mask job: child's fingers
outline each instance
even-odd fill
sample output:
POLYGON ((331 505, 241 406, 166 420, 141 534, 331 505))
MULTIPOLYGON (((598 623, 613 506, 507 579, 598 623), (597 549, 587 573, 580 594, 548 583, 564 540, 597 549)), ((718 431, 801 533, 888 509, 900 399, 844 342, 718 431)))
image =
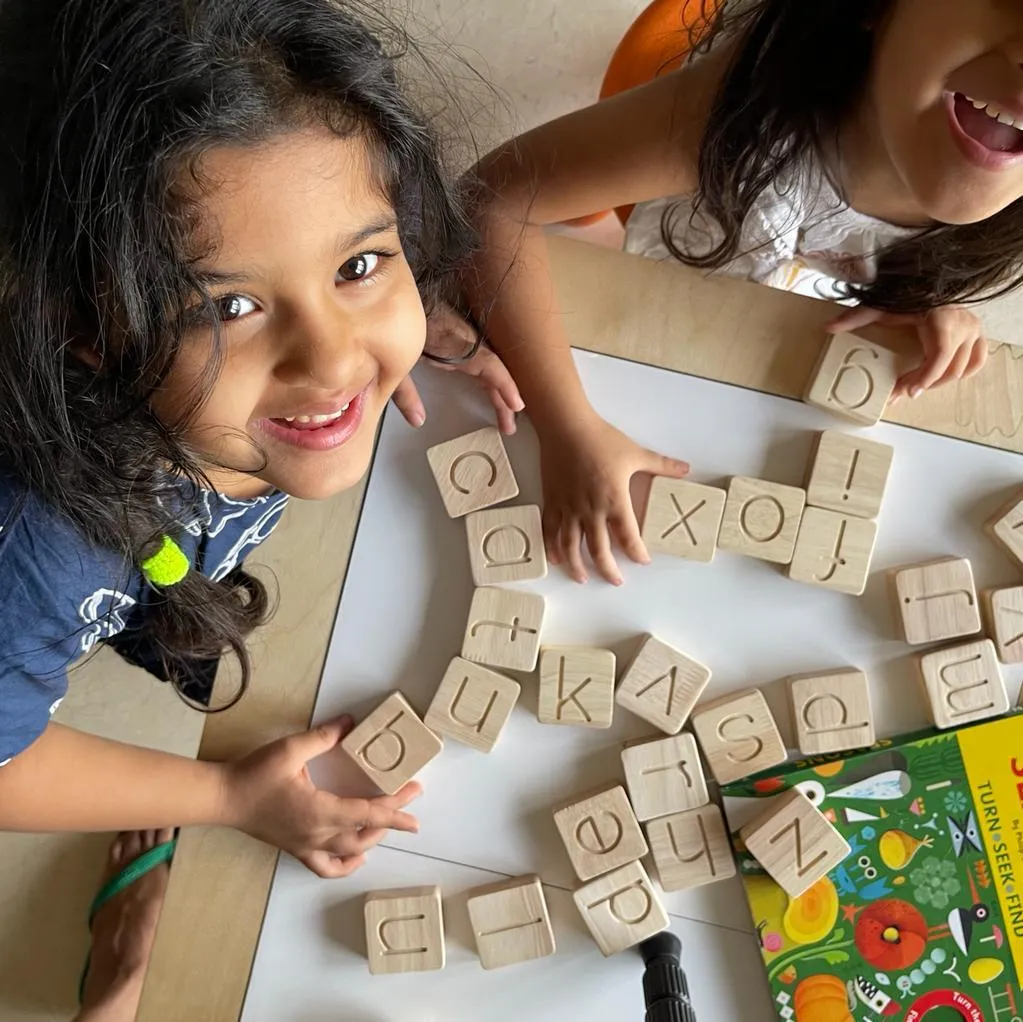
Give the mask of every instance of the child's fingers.
POLYGON ((334 857, 347 859, 359 855, 363 855, 382 840, 388 831, 384 829, 374 829, 368 828, 359 832, 352 831, 339 833, 325 843, 322 849, 334 857))
POLYGON ((416 817, 397 808, 393 808, 378 801, 371 801, 368 805, 368 809, 364 818, 359 821, 359 826, 368 829, 388 829, 414 833, 419 833, 419 823, 416 817))
POLYGON ((402 809, 409 804, 423 793, 423 787, 419 782, 414 780, 406 783, 394 795, 385 795, 376 797, 373 801, 393 809, 402 809))
POLYGON ((640 471, 653 475, 660 475, 672 478, 683 478, 689 474, 690 466, 687 462, 677 459, 668 457, 651 450, 644 451, 645 459, 640 471))
POLYGON ((425 409, 415 384, 411 377, 407 377, 397 386, 391 398, 408 423, 416 428, 422 426, 426 419, 425 409))
POLYGON ((609 527, 616 543, 633 562, 640 564, 649 564, 651 559, 642 537, 640 528, 635 514, 630 504, 626 509, 609 517, 609 527))
POLYGON ((583 534, 581 525, 578 519, 573 517, 567 521, 563 521, 560 532, 562 557, 570 575, 576 582, 585 583, 589 578, 583 562, 582 553, 582 544, 583 534))
POLYGON ((303 765, 313 759, 334 749, 355 724, 351 715, 346 714, 334 720, 326 722, 306 732, 289 736, 280 742, 286 759, 303 765))
POLYGON ((981 336, 974 343, 969 362, 963 374, 963 379, 968 379, 980 371, 986 363, 989 352, 987 340, 981 336))
POLYGON ((847 331, 853 331, 862 327, 878 322, 885 314, 879 310, 860 305, 849 309, 836 317, 825 325, 825 330, 830 333, 837 333, 847 331))
POLYGON ((585 529, 586 543, 591 558, 598 571, 604 579, 613 585, 617 586, 622 584, 622 577, 611 548, 611 542, 607 520, 602 516, 597 516, 587 522, 585 529))
POLYGON ((547 557, 550 564, 554 566, 560 565, 562 561, 561 554, 560 537, 561 515, 550 507, 546 503, 542 512, 542 529, 547 557))
POLYGON ((350 876, 366 862, 365 855, 361 854, 345 858, 338 858, 323 850, 319 850, 297 857, 312 872, 323 879, 336 879, 350 876))
POLYGON ((487 391, 495 411, 499 430, 504 435, 513 435, 516 431, 517 426, 515 412, 509 406, 502 393, 495 388, 491 388, 487 391))
POLYGON ((956 351, 950 363, 944 374, 939 378, 933 386, 937 387, 961 378, 969 364, 974 348, 973 342, 962 343, 956 351))
POLYGON ((506 403, 513 411, 522 411, 525 405, 514 379, 502 360, 493 352, 486 348, 480 348, 472 361, 467 364, 471 373, 478 376, 484 385, 499 392, 506 403))
MULTIPOLYGON (((445 303, 436 308, 427 321, 427 334, 425 350, 435 356, 445 358, 458 358, 470 349, 475 342, 477 334, 475 330, 467 320, 445 303)), ((443 364, 433 363, 441 368, 443 364)))
POLYGON ((910 388, 910 395, 915 396, 931 387, 941 379, 952 363, 958 348, 957 342, 947 321, 936 317, 930 317, 921 323, 919 329, 925 356, 924 362, 910 388))
POLYGON ((365 829, 391 829, 413 833, 417 833, 419 829, 418 819, 411 814, 402 811, 401 804, 388 803, 380 799, 368 800, 336 797, 325 792, 319 793, 333 802, 331 810, 327 814, 327 825, 337 830, 345 830, 355 832, 365 829))

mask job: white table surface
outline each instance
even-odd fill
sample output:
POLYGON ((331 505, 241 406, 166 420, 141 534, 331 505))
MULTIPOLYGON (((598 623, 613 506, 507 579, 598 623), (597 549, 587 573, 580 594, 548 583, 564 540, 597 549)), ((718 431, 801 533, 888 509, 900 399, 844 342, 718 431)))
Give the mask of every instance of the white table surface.
MULTIPOLYGON (((606 963, 585 935, 566 893, 577 886, 551 818, 552 805, 621 776, 621 742, 654 733, 650 726, 618 708, 610 731, 540 725, 536 720, 536 679, 526 677, 522 697, 495 751, 487 756, 451 740, 420 776, 427 790, 413 808, 423 824, 419 836, 393 836, 356 878, 334 884, 319 881, 285 857, 275 877, 243 1020, 473 1020, 642 1017, 639 958, 628 953, 606 963), (365 890, 440 882, 447 897, 492 878, 479 870, 506 875, 538 872, 548 886, 560 950, 556 958, 486 974, 466 946, 464 908, 449 914, 450 965, 443 973, 394 979, 368 976, 359 906, 365 890), (481 1014, 479 996, 494 998, 481 1014)), ((547 597, 544 643, 606 645, 625 663, 647 630, 707 664, 714 671, 706 698, 753 685, 762 686, 787 740, 792 734, 781 679, 793 673, 853 664, 867 671, 880 737, 893 735, 928 723, 909 648, 896 638, 883 572, 893 566, 947 554, 971 558, 979 588, 1019 581, 1020 572, 983 533, 981 524, 1023 480, 1023 462, 1015 455, 888 425, 866 431, 896 449, 870 582, 864 597, 856 598, 790 582, 776 566, 721 552, 709 566, 659 556, 649 568, 623 564, 626 583, 619 590, 596 580, 581 588, 553 569, 547 579, 523 585, 547 597)), ((417 376, 431 417, 422 431, 411 430, 392 410, 386 417, 317 704, 317 721, 345 712, 364 714, 396 687, 424 714, 449 659, 459 651, 472 591, 463 521, 447 519, 426 461, 425 448, 488 423, 487 408, 466 380, 430 369, 417 376)), ((642 443, 691 462, 695 481, 724 485, 729 475, 750 475, 801 486, 815 430, 852 428, 808 406, 601 356, 578 354, 588 393, 600 413, 642 443)), ((685 961, 704 1019, 774 1019, 739 879, 664 898, 686 946, 685 961)), ((540 502, 536 439, 525 425, 507 446, 522 492, 514 503, 540 502)), ((317 779, 341 791, 367 791, 355 766, 337 758, 317 779)), ((1022 671, 1006 669, 1011 699, 1015 699, 1022 671)))

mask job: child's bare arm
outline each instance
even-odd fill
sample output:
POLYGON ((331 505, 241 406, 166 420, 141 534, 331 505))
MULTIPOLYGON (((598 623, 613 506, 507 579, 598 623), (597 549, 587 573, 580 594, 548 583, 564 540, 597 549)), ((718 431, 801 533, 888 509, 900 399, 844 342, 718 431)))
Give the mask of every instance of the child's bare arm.
POLYGON ((554 293, 543 226, 605 209, 694 190, 697 178, 697 157, 702 130, 725 58, 714 54, 699 63, 620 96, 544 125, 493 151, 476 169, 483 188, 481 222, 483 245, 467 287, 478 313, 486 315, 488 336, 515 379, 541 440, 545 463, 545 532, 552 561, 567 561, 574 578, 585 579, 578 543, 584 535, 595 563, 605 577, 615 582, 620 577, 608 542, 611 535, 634 560, 647 559, 628 495, 628 480, 635 471, 679 473, 684 467, 641 449, 605 425, 589 407, 573 363, 554 293))
POLYGON ((277 741, 232 764, 208 763, 106 740, 52 723, 36 742, 0 770, 0 830, 39 831, 88 831, 153 829, 181 825, 214 824, 232 826, 289 852, 321 876, 343 876, 361 865, 365 851, 380 841, 388 829, 417 831, 415 818, 401 811, 421 790, 414 782, 395 795, 370 800, 342 798, 314 787, 305 766, 310 759, 333 750, 351 725, 350 719, 343 720, 277 741))

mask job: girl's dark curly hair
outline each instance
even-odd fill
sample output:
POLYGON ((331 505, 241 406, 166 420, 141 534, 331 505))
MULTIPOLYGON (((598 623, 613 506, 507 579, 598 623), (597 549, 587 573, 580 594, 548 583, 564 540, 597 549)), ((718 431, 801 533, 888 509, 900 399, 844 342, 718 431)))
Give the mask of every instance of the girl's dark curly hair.
MULTIPOLYGON (((92 544, 116 551, 129 571, 151 552, 161 533, 181 534, 182 496, 207 485, 203 457, 182 440, 182 428, 158 421, 148 401, 175 361, 187 312, 201 303, 215 323, 212 303, 193 267, 197 205, 182 198, 182 178, 198 186, 197 160, 215 146, 256 145, 278 134, 320 122, 343 137, 362 135, 373 150, 381 182, 395 209, 403 245, 427 307, 445 292, 475 241, 441 161, 438 140, 406 96, 397 66, 409 41, 365 4, 336 0, 1 0, 0 5, 0 417, 0 467, 75 525, 92 544)), ((165 674, 183 689, 197 663, 233 650, 241 663, 243 689, 250 673, 244 638, 268 613, 265 586, 240 569, 216 584, 196 571, 162 593, 143 622, 139 640, 160 652, 165 674)), ((210 368, 183 418, 201 406, 218 374, 220 340, 214 327, 210 368)))
MULTIPOLYGON (((685 32, 700 53, 727 34, 735 49, 712 106, 699 153, 699 186, 693 203, 720 224, 725 238, 713 248, 696 254, 682 250, 671 238, 673 211, 668 209, 661 228, 664 242, 675 257, 686 264, 707 269, 720 268, 740 254, 741 228, 756 199, 771 182, 783 177, 811 154, 826 166, 826 154, 835 150, 840 129, 866 89, 874 42, 874 28, 882 25, 894 0, 701 0, 702 18, 689 13, 685 32)), ((873 282, 844 284, 847 293, 865 305, 892 312, 919 313, 938 306, 979 300, 1008 292, 1023 282, 1023 200, 1019 200, 983 222, 961 225, 936 224, 907 239, 897 241, 878 253, 878 274, 873 282)))

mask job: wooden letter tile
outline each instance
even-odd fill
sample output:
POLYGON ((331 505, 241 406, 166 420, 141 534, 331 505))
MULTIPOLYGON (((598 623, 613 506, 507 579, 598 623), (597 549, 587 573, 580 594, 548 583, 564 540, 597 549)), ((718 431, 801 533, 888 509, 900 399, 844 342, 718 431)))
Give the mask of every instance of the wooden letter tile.
POLYGON ((429 762, 441 752, 442 742, 420 719, 399 691, 394 692, 343 739, 342 748, 380 789, 388 794, 394 794, 429 762))
POLYGON ((993 717, 1008 712, 1009 701, 994 645, 990 640, 984 639, 920 655, 919 665, 924 687, 936 727, 944 729, 993 717))
POLYGON ((540 656, 538 718, 541 723, 577 725, 603 729, 611 727, 613 714, 615 673, 615 654, 609 650, 584 647, 551 646, 542 648, 540 656))
POLYGON ((869 746, 875 742, 875 731, 866 675, 861 671, 852 668, 790 677, 788 681, 799 750, 806 755, 820 755, 869 746))
POLYGON ((642 530, 642 535, 649 552, 662 552, 698 562, 710 562, 714 558, 726 495, 724 490, 687 481, 665 477, 655 477, 652 482, 642 530))
POLYGON ((748 851, 791 898, 796 898, 839 864, 850 852, 849 844, 800 790, 791 789, 784 794, 771 798, 762 814, 740 831, 748 851))
POLYGON ((693 716, 693 726, 711 770, 719 784, 724 785, 748 775, 786 762, 786 752, 773 717, 761 691, 755 687, 716 700, 697 710, 693 716))
POLYGON ((917 645, 977 634, 982 627, 971 565, 967 559, 946 558, 891 570, 889 576, 905 640, 910 644, 917 645))
POLYGON ((849 517, 830 510, 808 507, 803 514, 793 558, 788 573, 793 580, 853 595, 861 595, 866 586, 877 535, 876 521, 849 517))
POLYGON ((669 926, 669 919, 642 864, 633 862, 578 889, 573 896, 582 917, 602 953, 607 957, 640 943, 669 926))
POLYGON ((730 482, 718 541, 721 549, 780 564, 788 564, 792 558, 805 502, 805 491, 799 488, 746 477, 733 477, 730 482))
POLYGON ((812 506, 823 508, 860 518, 876 518, 879 514, 893 458, 894 449, 889 445, 843 432, 828 430, 819 435, 807 486, 807 503, 812 506))
POLYGON ((451 662, 424 719, 425 724, 433 731, 464 743, 483 752, 490 752, 497 742, 520 695, 520 685, 513 680, 459 657, 455 657, 451 662))
POLYGON ((468 894, 468 911, 482 967, 488 970, 553 955, 556 949, 554 935, 541 882, 538 876, 524 876, 473 889, 468 894))
POLYGON ((881 418, 899 376, 897 355, 887 349, 863 340, 852 334, 836 334, 827 341, 805 397, 806 402, 836 414, 867 425, 876 424, 881 418))
POLYGON ((619 785, 566 804, 554 811, 554 819, 576 873, 582 881, 586 881, 640 858, 649 851, 641 829, 623 788, 619 785))
POLYGON ((376 975, 439 970, 445 965, 445 949, 440 888, 434 886, 369 892, 365 897, 364 910, 368 960, 371 974, 376 975))
POLYGON ((480 586, 539 579, 547 575, 547 563, 542 532, 540 509, 534 505, 498 508, 471 513, 465 518, 471 570, 475 585, 480 586))
POLYGON ((985 525, 986 530, 1019 564, 1023 566, 1023 490, 1015 494, 985 525))
POLYGON ((618 704, 672 736, 679 732, 712 677, 709 669, 649 634, 643 640, 639 650, 622 677, 615 698, 618 704))
POLYGON ((629 793, 635 813, 641 822, 706 805, 709 800, 706 784, 694 737, 688 733, 661 739, 632 743, 623 749, 622 758, 629 793))
POLYGON ((995 640, 1000 660, 1006 664, 1023 662, 1023 586, 1010 586, 984 591, 983 598, 988 616, 990 630, 995 640))
POLYGON ((544 598, 538 594, 487 587, 475 589, 465 633, 462 654, 465 659, 494 667, 531 672, 536 666, 545 607, 544 598))
POLYGON ((515 497, 519 491, 500 433, 495 427, 487 427, 430 448, 426 453, 446 509, 450 517, 457 518, 515 497))
POLYGON ((736 869, 730 839, 720 810, 715 804, 706 806, 651 821, 647 826, 647 832, 661 887, 666 892, 675 892, 730 878, 735 875, 736 869))

